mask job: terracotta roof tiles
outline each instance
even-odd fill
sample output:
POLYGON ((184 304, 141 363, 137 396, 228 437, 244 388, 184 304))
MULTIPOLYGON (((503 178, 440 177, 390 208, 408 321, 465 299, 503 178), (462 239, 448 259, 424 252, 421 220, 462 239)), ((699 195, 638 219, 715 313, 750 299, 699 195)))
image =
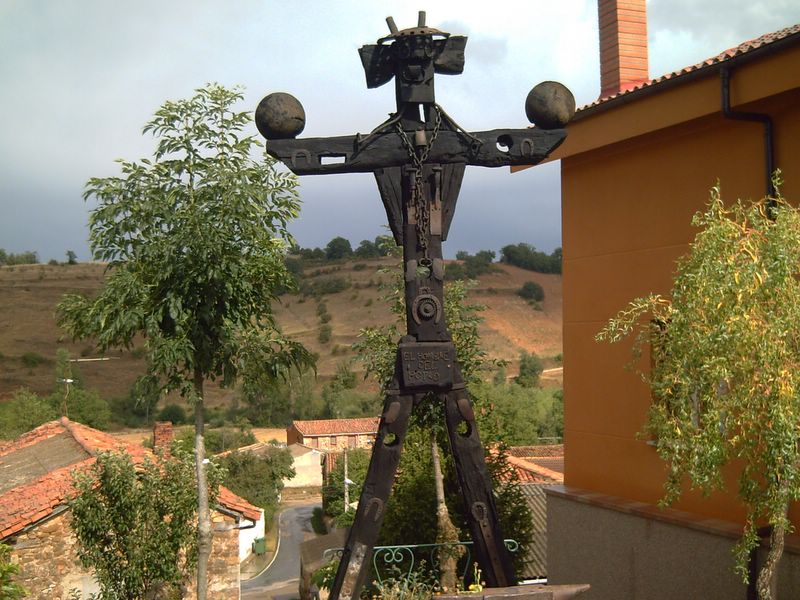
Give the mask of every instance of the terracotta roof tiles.
POLYGON ((373 434, 377 433, 380 420, 377 416, 369 418, 336 419, 318 420, 295 420, 292 425, 304 436, 327 435, 366 434, 373 434))
MULTIPOLYGON (((0 445, 0 474, 5 467, 20 470, 26 467, 18 461, 14 464, 15 453, 32 447, 60 435, 69 434, 88 455, 74 454, 75 462, 43 473, 28 471, 27 479, 23 477, 20 484, 0 494, 0 541, 51 515, 60 507, 64 506, 74 492, 73 483, 73 473, 78 470, 88 469, 94 462, 98 452, 112 450, 128 452, 136 462, 153 455, 148 449, 135 444, 127 444, 108 434, 62 417, 58 420, 46 423, 10 442, 0 445)), ((261 516, 261 510, 224 487, 220 487, 218 502, 223 506, 251 520, 258 520, 261 516)), ((43 450, 57 447, 49 444, 42 446, 43 450)))
POLYGON ((614 100, 667 81, 675 79, 714 66, 771 44, 791 37, 800 34, 800 23, 777 31, 766 34, 754 39, 746 41, 715 56, 709 58, 701 62, 664 75, 613 95, 599 98, 598 100, 579 109, 579 113, 614 100))

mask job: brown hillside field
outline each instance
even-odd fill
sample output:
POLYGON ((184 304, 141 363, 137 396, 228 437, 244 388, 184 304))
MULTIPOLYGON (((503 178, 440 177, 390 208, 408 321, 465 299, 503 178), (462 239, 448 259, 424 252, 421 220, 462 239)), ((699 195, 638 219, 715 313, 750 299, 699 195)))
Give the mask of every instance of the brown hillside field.
MULTIPOLYGON (((77 365, 87 388, 96 390, 106 398, 126 396, 135 378, 144 372, 145 364, 141 351, 108 351, 105 361, 84 361, 101 357, 88 341, 73 343, 55 323, 55 308, 64 293, 77 292, 91 295, 98 292, 104 277, 104 265, 95 262, 75 265, 32 265, 0 267, 0 400, 10 397, 16 389, 24 386, 40 394, 49 394, 55 387, 54 364, 57 348, 68 348, 72 358, 81 360, 77 365)), ((296 294, 283 296, 275 308, 277 319, 286 334, 301 342, 318 355, 318 385, 330 380, 340 364, 350 362, 354 372, 363 371, 351 348, 361 327, 391 323, 394 317, 382 298, 384 291, 378 286, 390 283, 391 275, 377 270, 395 265, 394 259, 357 260, 306 266, 302 281, 317 284, 331 278, 344 279, 349 288, 317 298, 296 294), (317 309, 321 301, 330 317, 331 336, 328 342, 319 341, 321 322, 317 309)), ((509 374, 514 375, 520 350, 535 352, 545 360, 546 368, 558 366, 555 359, 562 349, 562 317, 561 276, 535 273, 506 265, 496 265, 496 271, 480 278, 479 285, 470 294, 469 301, 486 305, 480 330, 483 343, 491 357, 510 361, 509 374), (539 311, 515 294, 525 281, 536 281, 544 288, 545 299, 539 311)), ((205 393, 210 406, 228 403, 235 393, 212 384, 205 393)), ((375 388, 370 382, 360 384, 365 388, 375 388)))

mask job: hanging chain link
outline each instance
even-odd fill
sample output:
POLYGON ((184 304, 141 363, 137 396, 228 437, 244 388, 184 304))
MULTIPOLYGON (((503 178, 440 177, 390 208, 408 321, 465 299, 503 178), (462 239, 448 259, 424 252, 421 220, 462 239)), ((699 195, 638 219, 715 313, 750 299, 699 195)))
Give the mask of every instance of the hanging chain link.
POLYGON ((409 139, 399 122, 395 122, 395 129, 408 153, 412 164, 415 170, 414 183, 412 190, 412 201, 416 223, 416 232, 419 245, 422 250, 424 259, 428 262, 428 236, 430 224, 430 208, 424 194, 423 165, 427 160, 433 145, 439 133, 442 122, 442 117, 439 107, 435 105, 431 108, 435 111, 434 126, 430 140, 423 146, 421 152, 417 150, 409 139))

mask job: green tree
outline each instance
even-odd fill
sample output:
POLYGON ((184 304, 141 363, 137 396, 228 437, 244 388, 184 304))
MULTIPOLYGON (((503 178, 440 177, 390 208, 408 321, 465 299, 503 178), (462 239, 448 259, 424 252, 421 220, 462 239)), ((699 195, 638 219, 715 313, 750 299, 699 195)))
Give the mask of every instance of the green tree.
POLYGON ((522 351, 520 354, 520 361, 519 374, 515 382, 524 387, 534 388, 538 386, 540 376, 543 371, 543 364, 541 360, 535 352, 522 351))
MULTIPOLYGON (((134 465, 128 453, 100 453, 89 471, 75 475, 76 496, 69 502, 71 513, 71 525, 78 542, 78 555, 83 566, 93 569, 100 588, 99 600, 135 600, 158 597, 176 590, 188 574, 196 558, 197 541, 195 519, 197 503, 192 457, 176 448, 175 458, 145 459, 142 464, 134 465)), ((216 470, 210 469, 207 493, 213 503, 218 482, 216 470)))
MULTIPOLYGON (((451 455, 440 456, 439 448, 448 445, 441 404, 430 396, 418 406, 414 414, 405 440, 392 499, 388 504, 381 535, 385 543, 415 543, 456 541, 467 531, 465 509, 456 495, 443 498, 443 489, 457 486, 454 462, 451 455), (451 513, 460 527, 460 531, 454 525, 451 513)), ((485 371, 503 366, 500 361, 489 359, 481 345, 478 330, 484 306, 467 303, 468 290, 475 285, 475 281, 456 281, 446 284, 444 301, 448 324, 464 379, 471 385, 477 384, 485 371)), ((488 467, 498 501, 498 515, 503 531, 512 536, 524 547, 533 539, 530 511, 519 489, 516 473, 507 463, 503 433, 482 417, 478 418, 481 436, 485 444, 496 446, 498 451, 487 456, 488 467)), ((400 325, 405 315, 404 299, 400 268, 395 268, 385 298, 398 320, 388 327, 361 329, 359 340, 355 346, 368 371, 385 387, 390 382, 394 369, 397 340, 400 336, 400 325)), ((456 555, 443 563, 440 584, 450 587, 454 574, 456 555)), ((492 413, 480 405, 480 398, 475 398, 476 415, 492 413)))
POLYGON ((25 388, 21 388, 15 392, 10 400, 0 403, 0 439, 10 440, 48 421, 55 420, 59 416, 56 408, 46 399, 40 397, 33 392, 25 388))
POLYGON ((707 209, 694 215, 693 224, 699 228, 689 253, 679 261, 670 299, 655 295, 637 299, 608 322, 597 338, 616 342, 636 331, 635 356, 650 345, 652 369, 642 369, 654 396, 645 430, 654 439, 659 454, 669 465, 664 505, 680 496, 685 477, 704 492, 724 488, 723 468, 732 464, 739 472, 739 496, 747 510, 744 534, 736 548, 737 568, 744 580, 748 580, 747 555, 758 543, 757 527, 765 522, 771 526, 770 549, 756 581, 760 599, 771 598, 770 585, 782 554, 784 534, 791 528, 787 515, 789 503, 800 498, 800 454, 797 441, 800 428, 800 335, 800 213, 779 195, 749 204, 740 201, 726 209, 718 186, 713 188, 707 209))
POLYGON ((325 257, 329 260, 333 260, 346 258, 352 255, 353 253, 352 247, 350 241, 340 236, 337 236, 330 240, 325 249, 325 257))
POLYGON ((233 106, 242 98, 241 92, 213 84, 200 89, 190 99, 165 102, 144 129, 158 138, 153 158, 132 162, 119 160, 122 176, 89 179, 84 196, 98 203, 90 217, 90 242, 94 259, 108 262, 108 276, 103 290, 93 299, 67 294, 58 307, 59 322, 76 338, 94 338, 102 351, 110 347, 131 347, 137 334, 145 338, 149 374, 167 389, 177 389, 195 405, 195 454, 198 488, 198 599, 205 600, 211 532, 204 463, 204 382, 219 377, 224 385, 265 372, 272 377, 281 377, 292 364, 311 362, 303 346, 286 339, 275 329, 271 306, 278 290, 292 283, 284 264, 284 252, 290 240, 286 225, 299 211, 295 177, 275 171, 274 162, 265 153, 259 163, 250 156, 259 143, 244 131, 252 119, 248 112, 237 112, 233 106))
POLYGON ((381 256, 380 251, 377 245, 372 241, 366 240, 362 240, 359 245, 354 251, 355 256, 362 258, 375 258, 381 256))
POLYGON ((72 265, 78 264, 77 263, 77 254, 72 250, 67 250, 66 252, 67 260, 67 264, 72 265))
POLYGON ((11 547, 0 542, 0 597, 4 600, 18 600, 25 597, 27 593, 23 587, 13 581, 13 576, 19 573, 19 565, 12 562, 10 558, 11 547))
POLYGON ((277 509, 281 492, 284 486, 283 480, 293 478, 296 473, 292 465, 293 459, 288 449, 275 445, 266 448, 257 455, 252 453, 235 451, 220 458, 219 463, 224 472, 223 483, 229 489, 265 511, 265 520, 269 522, 277 509))

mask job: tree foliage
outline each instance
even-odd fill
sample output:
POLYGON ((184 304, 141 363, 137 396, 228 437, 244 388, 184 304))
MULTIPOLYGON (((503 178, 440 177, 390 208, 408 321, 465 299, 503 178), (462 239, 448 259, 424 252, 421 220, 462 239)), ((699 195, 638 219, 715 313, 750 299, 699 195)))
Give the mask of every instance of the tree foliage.
POLYGON ((705 492, 724 487, 723 467, 732 463, 740 467, 739 496, 748 510, 744 535, 736 549, 738 571, 747 579, 747 555, 758 542, 757 527, 764 522, 773 527, 770 552, 757 583, 760 598, 769 598, 769 581, 781 556, 784 533, 792 529, 787 517, 788 504, 800 497, 800 456, 797 443, 800 426, 800 282, 800 213, 779 195, 749 204, 739 201, 726 209, 718 186, 713 188, 707 209, 694 215, 693 223, 699 230, 688 254, 679 261, 670 299, 655 295, 636 299, 608 323, 597 339, 616 341, 636 332, 635 357, 650 344, 653 368, 644 374, 654 396, 646 428, 668 466, 665 505, 680 496, 684 477, 705 492))
POLYGON ((325 257, 329 260, 334 260, 346 258, 352 256, 353 252, 351 244, 349 240, 341 236, 337 236, 330 240, 325 249, 325 257))
POLYGON ((284 486, 283 480, 293 478, 296 473, 293 467, 293 458, 287 448, 275 445, 264 448, 257 453, 235 451, 220 458, 218 463, 223 470, 223 482, 226 487, 255 505, 264 509, 266 522, 270 521, 278 506, 280 494, 284 486))
POLYGON ((542 273, 561 273, 562 269, 562 248, 557 248, 549 255, 536 249, 533 245, 525 243, 519 243, 505 246, 501 250, 501 261, 521 268, 542 273))
MULTIPOLYGON (((178 588, 187 576, 196 557, 196 530, 195 521, 197 497, 191 456, 176 449, 175 458, 168 459, 161 457, 135 465, 127 453, 100 453, 89 471, 75 475, 76 495, 69 503, 71 511, 71 525, 78 542, 78 555, 84 567, 93 569, 100 588, 99 600, 137 600, 154 597, 178 588)), ((216 471, 211 469, 209 493, 213 503, 218 479, 216 471)))
POLYGON ((101 350, 113 347, 131 348, 136 335, 144 336, 150 377, 165 389, 177 389, 195 403, 196 455, 199 530, 198 597, 205 599, 206 565, 212 539, 203 479, 203 386, 207 379, 221 379, 223 385, 231 385, 240 374, 245 379, 281 378, 293 365, 311 363, 311 357, 301 345, 286 338, 275 327, 271 306, 278 292, 293 284, 283 262, 290 240, 286 224, 299 213, 295 176, 275 171, 273 160, 265 152, 257 162, 251 155, 260 143, 244 131, 252 115, 234 110, 242 92, 213 84, 197 90, 190 99, 165 102, 143 130, 158 139, 152 160, 120 161, 121 176, 89 179, 84 196, 98 203, 90 216, 90 243, 94 258, 109 263, 109 274, 99 295, 93 299, 74 294, 65 296, 58 308, 59 322, 75 337, 95 339, 101 350))
POLYGON ((26 593, 25 588, 14 582, 12 577, 19 573, 19 565, 11 561, 10 555, 11 553, 11 547, 0 542, 0 597, 4 600, 19 600, 25 597, 26 593))

